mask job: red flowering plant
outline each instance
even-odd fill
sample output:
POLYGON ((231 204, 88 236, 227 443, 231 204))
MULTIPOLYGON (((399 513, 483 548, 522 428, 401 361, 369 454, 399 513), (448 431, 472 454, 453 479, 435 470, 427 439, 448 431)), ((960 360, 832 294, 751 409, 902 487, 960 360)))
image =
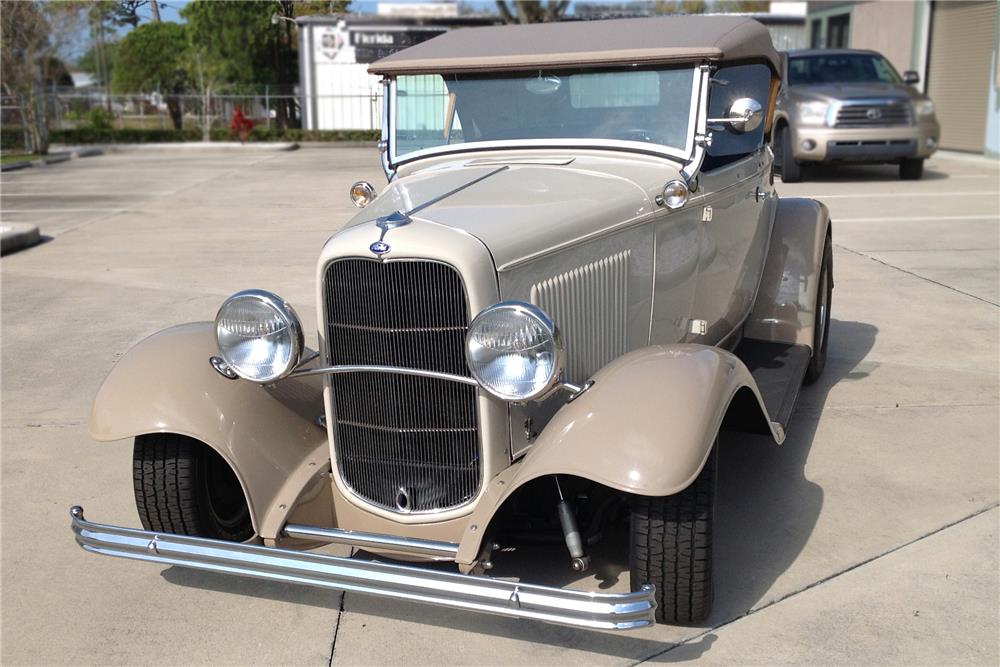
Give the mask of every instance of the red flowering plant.
POLYGON ((247 141, 249 133, 255 124, 252 119, 248 118, 243 114, 241 106, 236 106, 232 115, 229 127, 231 134, 239 137, 242 144, 247 141))

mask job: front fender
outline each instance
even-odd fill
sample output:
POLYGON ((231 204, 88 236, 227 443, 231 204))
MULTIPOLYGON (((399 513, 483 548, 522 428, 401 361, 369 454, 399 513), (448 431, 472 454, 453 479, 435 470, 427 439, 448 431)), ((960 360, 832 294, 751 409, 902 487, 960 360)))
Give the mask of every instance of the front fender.
POLYGON ((89 428, 91 436, 97 441, 111 441, 159 432, 180 434, 202 441, 217 451, 231 465, 247 497, 254 528, 263 539, 274 539, 304 489, 329 469, 329 450, 326 431, 315 422, 323 414, 322 379, 318 377, 289 378, 269 386, 225 378, 213 369, 208 358, 218 353, 212 322, 179 325, 152 335, 133 347, 113 368, 95 397, 89 428))
POLYGON ((521 461, 494 479, 473 515, 460 544, 458 562, 467 562, 476 556, 483 529, 503 503, 522 485, 541 476, 558 474, 579 476, 626 493, 650 496, 674 495, 689 486, 701 471, 731 404, 738 394, 744 418, 758 419, 760 427, 780 443, 784 436, 780 426, 770 422, 754 380, 743 363, 731 353, 712 346, 683 344, 652 346, 633 351, 608 364, 594 376, 594 386, 558 410, 521 461))

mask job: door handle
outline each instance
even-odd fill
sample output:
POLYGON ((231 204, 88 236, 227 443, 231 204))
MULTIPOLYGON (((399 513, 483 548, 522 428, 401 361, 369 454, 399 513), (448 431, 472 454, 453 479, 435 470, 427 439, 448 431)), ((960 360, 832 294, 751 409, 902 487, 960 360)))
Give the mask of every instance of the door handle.
POLYGON ((748 198, 752 197, 758 203, 763 200, 767 198, 768 194, 762 190, 758 185, 753 192, 748 194, 748 198))

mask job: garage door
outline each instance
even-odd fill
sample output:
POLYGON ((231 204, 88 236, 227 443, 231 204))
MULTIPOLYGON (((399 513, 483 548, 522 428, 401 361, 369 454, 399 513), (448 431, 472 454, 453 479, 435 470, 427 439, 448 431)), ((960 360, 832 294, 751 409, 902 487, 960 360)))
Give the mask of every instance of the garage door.
POLYGON ((979 152, 984 152, 987 111, 994 43, 996 38, 997 2, 939 2, 934 2, 931 26, 930 57, 927 79, 927 91, 934 102, 942 128, 941 148, 979 152))

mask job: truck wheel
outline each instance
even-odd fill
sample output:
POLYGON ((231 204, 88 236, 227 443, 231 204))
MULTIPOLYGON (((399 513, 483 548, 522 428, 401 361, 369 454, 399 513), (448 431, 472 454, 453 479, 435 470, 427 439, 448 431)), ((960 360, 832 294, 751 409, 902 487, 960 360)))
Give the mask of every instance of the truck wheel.
POLYGON ((903 180, 918 180, 922 178, 924 159, 919 158, 915 159, 903 159, 900 163, 900 178, 903 180))
POLYGON ((827 355, 832 299, 833 278, 831 236, 828 234, 825 242, 818 287, 814 329, 813 353, 806 371, 804 381, 807 385, 815 382, 821 375, 824 369, 827 355))
POLYGON ((663 497, 634 496, 632 501, 630 523, 631 540, 630 551, 630 574, 632 591, 638 590, 643 583, 653 583, 656 588, 656 620, 661 623, 687 624, 700 622, 710 614, 713 599, 712 564, 712 539, 716 477, 717 440, 702 470, 693 483, 679 494, 663 497))
POLYGON ((781 158, 781 176, 784 183, 800 182, 803 178, 803 170, 802 165, 795 160, 794 156, 790 130, 787 126, 783 126, 779 133, 779 142, 781 158))
POLYGON ((181 435, 165 433, 144 435, 135 438, 133 457, 133 479, 135 499, 140 519, 145 530, 233 541, 244 541, 254 535, 248 507, 243 491, 233 471, 221 456, 205 444, 181 435))

